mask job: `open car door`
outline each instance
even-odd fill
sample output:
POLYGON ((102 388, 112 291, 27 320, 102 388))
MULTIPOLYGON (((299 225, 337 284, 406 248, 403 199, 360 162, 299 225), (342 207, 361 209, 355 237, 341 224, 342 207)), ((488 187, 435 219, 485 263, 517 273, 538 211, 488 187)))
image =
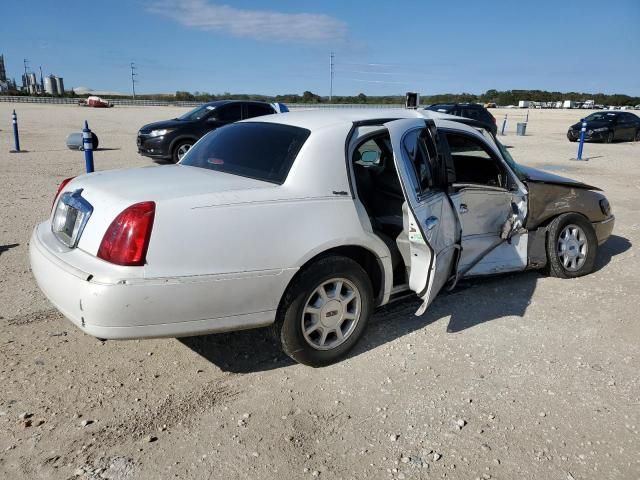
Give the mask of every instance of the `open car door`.
POLYGON ((444 188, 446 184, 446 168, 437 150, 438 141, 436 128, 432 120, 416 119, 404 119, 384 123, 390 134, 395 164, 408 207, 404 225, 409 240, 410 252, 410 263, 409 286, 424 302, 415 315, 422 314, 447 281, 455 275, 455 268, 459 249, 460 229, 458 218, 444 188))

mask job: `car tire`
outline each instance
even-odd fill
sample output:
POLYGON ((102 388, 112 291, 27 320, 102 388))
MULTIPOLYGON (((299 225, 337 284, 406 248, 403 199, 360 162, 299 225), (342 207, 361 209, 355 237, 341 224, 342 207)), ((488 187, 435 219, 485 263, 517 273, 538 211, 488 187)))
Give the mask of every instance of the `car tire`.
POLYGON ((584 216, 574 213, 565 213, 555 218, 548 226, 546 244, 548 261, 547 266, 547 273, 551 276, 561 278, 574 278, 588 274, 593 271, 597 254, 598 242, 593 226, 584 216))
POLYGON ((570 142, 576 142, 577 140, 577 138, 575 138, 569 133, 568 132, 567 137, 570 142))
POLYGON ((605 142, 609 144, 612 143, 613 143, 614 137, 614 132, 610 131, 607 135, 605 139, 605 142))
POLYGON ((640 142, 640 129, 639 129, 635 131, 634 141, 636 142, 640 142))
POLYGON ((374 309, 373 290, 370 278, 364 269, 354 261, 344 256, 327 256, 318 260, 300 272, 287 289, 280 304, 272 332, 280 342, 283 350, 289 357, 302 364, 314 367, 319 367, 331 364, 342 358, 359 340, 374 309), (342 337, 338 337, 338 329, 342 337))
POLYGON ((174 147, 172 153, 172 159, 173 163, 178 163, 184 154, 192 147, 195 142, 192 140, 182 140, 177 143, 174 147))

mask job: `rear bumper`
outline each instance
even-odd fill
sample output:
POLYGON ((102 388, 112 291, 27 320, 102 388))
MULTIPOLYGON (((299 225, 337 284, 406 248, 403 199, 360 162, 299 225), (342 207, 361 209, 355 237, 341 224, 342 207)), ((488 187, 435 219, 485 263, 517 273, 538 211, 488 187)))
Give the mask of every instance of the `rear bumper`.
POLYGON ((598 245, 602 245, 610 236, 613 230, 615 222, 615 218, 612 214, 612 216, 603 221, 599 222, 593 222, 592 224, 594 228, 598 242, 598 245))
POLYGON ((47 236, 50 232, 47 222, 37 226, 32 235, 29 248, 31 267, 38 285, 44 294, 61 313, 83 331, 95 337, 107 339, 121 339, 187 336, 252 328, 269 325, 274 321, 277 307, 282 292, 296 271, 290 270, 233 275, 221 275, 195 279, 191 277, 152 279, 101 279, 87 271, 86 265, 92 261, 103 265, 96 265, 96 271, 105 270, 104 261, 74 249, 73 255, 86 255, 89 259, 81 270, 67 262, 65 258, 70 252, 58 252, 51 248, 47 236))

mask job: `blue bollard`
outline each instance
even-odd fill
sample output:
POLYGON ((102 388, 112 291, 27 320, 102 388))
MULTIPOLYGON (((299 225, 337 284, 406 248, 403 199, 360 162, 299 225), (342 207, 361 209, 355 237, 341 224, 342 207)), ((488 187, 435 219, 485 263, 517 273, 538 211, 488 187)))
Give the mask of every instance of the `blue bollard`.
POLYGON ((505 130, 507 122, 507 114, 505 114, 505 115, 502 126, 501 131, 501 135, 504 136, 505 134, 505 130))
POLYGON ((83 130, 83 145, 85 160, 86 172, 90 173, 94 172, 93 149, 92 137, 92 133, 88 126, 86 119, 85 124, 83 130))
POLYGON ((582 118, 582 123, 579 141, 577 157, 576 159, 578 160, 582 160, 583 147, 584 143, 584 139, 587 126, 587 122, 583 119, 582 118))
POLYGON ((19 153, 22 151, 20 150, 19 135, 17 117, 16 113, 14 108, 12 115, 12 120, 14 137, 15 149, 10 151, 10 153, 19 153))

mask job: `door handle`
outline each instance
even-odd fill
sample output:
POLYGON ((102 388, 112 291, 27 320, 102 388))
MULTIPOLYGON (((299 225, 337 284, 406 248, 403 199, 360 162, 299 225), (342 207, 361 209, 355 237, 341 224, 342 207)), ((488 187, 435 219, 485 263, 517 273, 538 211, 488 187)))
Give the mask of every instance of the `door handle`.
POLYGON ((438 224, 439 220, 437 217, 433 216, 430 216, 425 222, 425 227, 427 230, 431 230, 438 224))
POLYGON ((459 211, 462 215, 463 214, 468 212, 468 208, 466 204, 463 203, 459 205, 459 211))

